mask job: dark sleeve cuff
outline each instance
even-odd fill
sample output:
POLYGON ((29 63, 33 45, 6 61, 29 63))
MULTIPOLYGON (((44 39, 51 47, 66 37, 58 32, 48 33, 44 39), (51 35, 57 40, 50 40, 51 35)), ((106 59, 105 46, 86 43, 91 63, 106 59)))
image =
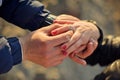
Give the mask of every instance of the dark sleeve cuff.
POLYGON ((22 54, 21 47, 19 41, 16 37, 12 38, 8 38, 8 41, 11 48, 11 53, 13 61, 13 65, 15 65, 22 62, 22 54))
POLYGON ((101 29, 96 25, 99 31, 100 35, 99 39, 98 40, 98 47, 102 44, 103 38, 103 33, 101 29))
POLYGON ((6 73, 7 72, 12 68, 13 64, 13 60, 11 54, 11 49, 9 44, 6 38, 2 36, 0 36, 0 74, 6 73))
POLYGON ((101 47, 103 40, 103 33, 101 29, 99 27, 95 21, 91 20, 86 20, 89 22, 94 23, 92 24, 96 25, 97 29, 98 28, 100 35, 99 39, 98 40, 98 46, 95 51, 94 51, 92 55, 91 55, 84 60, 86 60, 88 64, 93 65, 97 64, 100 58, 100 53, 98 52, 101 52, 101 47))

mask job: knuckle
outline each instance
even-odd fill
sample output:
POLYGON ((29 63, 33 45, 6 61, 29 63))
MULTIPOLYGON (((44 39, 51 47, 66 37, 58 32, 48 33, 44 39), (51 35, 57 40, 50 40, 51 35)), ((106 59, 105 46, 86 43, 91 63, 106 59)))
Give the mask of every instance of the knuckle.
POLYGON ((74 41, 76 41, 80 38, 78 37, 73 37, 72 40, 74 41))
POLYGON ((59 27, 60 25, 61 24, 55 23, 54 22, 53 26, 59 27))
POLYGON ((44 48, 46 50, 49 48, 50 42, 49 40, 45 40, 41 42, 43 43, 41 44, 44 48))
POLYGON ((73 44, 75 45, 72 47, 77 48, 79 47, 79 44, 73 44))
POLYGON ((72 36, 73 35, 73 31, 69 31, 68 34, 68 35, 72 36))
POLYGON ((84 32, 85 28, 84 28, 81 27, 76 30, 80 33, 84 32))
POLYGON ((73 32, 74 31, 69 31, 66 35, 65 39, 66 38, 68 40, 70 40, 71 36, 72 38, 73 32))

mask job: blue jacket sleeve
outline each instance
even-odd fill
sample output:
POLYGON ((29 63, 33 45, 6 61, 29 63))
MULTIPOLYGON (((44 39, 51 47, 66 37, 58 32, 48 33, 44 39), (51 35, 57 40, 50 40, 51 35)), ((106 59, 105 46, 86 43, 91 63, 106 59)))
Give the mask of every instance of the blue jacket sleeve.
POLYGON ((16 38, 15 37, 13 38, 6 39, 5 37, 1 37, 0 40, 0 74, 8 72, 12 67, 12 66, 21 62, 22 60, 21 48, 19 42, 20 41, 16 38))
POLYGON ((43 4, 42 4, 39 2, 35 0, 3 0, 2 6, 0 8, 0 16, 9 22, 14 24, 20 27, 25 29, 34 30, 44 26, 46 26, 45 20, 47 16, 48 16, 50 12, 44 8, 43 4))
MULTIPOLYGON (((44 26, 48 25, 45 21, 47 16, 48 16, 50 12, 48 10, 44 9, 44 5, 39 2, 35 0, 2 0, 2 6, 0 8, 0 17, 1 17, 9 22, 14 24, 22 28, 31 30, 32 31, 41 27, 44 26)), ((22 60, 22 56, 20 44, 17 38, 11 38, 7 39, 3 37, 0 37, 0 40, 3 40, 1 41, 0 42, 0 74, 3 73, 7 72, 11 69, 13 65, 20 63, 22 60)))
MULTIPOLYGON (((0 6, 0 17, 1 17, 9 22, 14 24, 24 29, 28 29, 32 31, 44 26, 48 25, 48 23, 46 23, 46 18, 49 16, 50 12, 44 8, 43 4, 42 4, 39 2, 35 0, 2 0, 2 6, 0 6)), ((22 60, 22 56, 20 44, 17 38, 11 38, 7 39, 2 37, 4 39, 2 43, 0 40, 0 75, 2 73, 8 72, 11 69, 13 65, 20 63, 22 60), (3 45, 1 45, 4 41, 5 41, 5 44, 3 45)), ((1 40, 1 36, 0 38, 1 40)))

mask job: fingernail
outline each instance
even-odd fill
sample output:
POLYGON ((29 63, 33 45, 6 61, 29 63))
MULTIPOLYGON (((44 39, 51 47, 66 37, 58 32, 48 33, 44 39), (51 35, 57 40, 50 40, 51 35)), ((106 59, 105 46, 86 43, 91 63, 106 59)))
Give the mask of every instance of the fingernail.
POLYGON ((51 32, 52 35, 56 35, 57 34, 57 30, 55 30, 51 32))
POLYGON ((78 53, 74 52, 70 55, 73 57, 78 53))
POLYGON ((82 63, 83 66, 84 64, 84 66, 88 63, 83 59, 81 59, 82 63))
POLYGON ((93 39, 91 39, 91 43, 93 46, 97 46, 98 43, 93 39))
POLYGON ((92 45, 93 45, 93 42, 88 43, 92 45))
POLYGON ((68 47, 65 45, 61 46, 62 49, 64 50, 68 47))
POLYGON ((67 52, 65 51, 61 51, 64 53, 62 54, 66 56, 67 54, 67 52))
POLYGON ((56 23, 58 21, 54 20, 53 23, 56 23))

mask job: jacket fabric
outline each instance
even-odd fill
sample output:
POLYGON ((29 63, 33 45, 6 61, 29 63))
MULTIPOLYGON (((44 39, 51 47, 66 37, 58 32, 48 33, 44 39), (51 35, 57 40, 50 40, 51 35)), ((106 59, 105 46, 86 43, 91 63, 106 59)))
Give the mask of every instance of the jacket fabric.
POLYGON ((2 4, 2 0, 0 0, 0 7, 2 4))
MULTIPOLYGON (((39 2, 35 0, 0 0, 0 17, 11 23, 12 23, 24 29, 27 29, 32 31, 37 29, 39 28, 47 25, 45 21, 46 17, 50 14, 50 12, 44 8, 43 4, 42 4, 39 2)), ((17 64, 21 62, 22 60, 22 55, 21 48, 18 38, 14 37, 10 38, 7 38, 1 35, 0 38, 0 74, 3 73, 8 72, 12 67, 12 66, 17 64)))
POLYGON ((96 50, 95 50, 93 54, 86 59, 87 63, 91 65, 100 64, 101 66, 105 66, 113 62, 118 59, 120 59, 120 36, 114 36, 110 35, 106 37, 105 37, 101 45, 100 44, 96 50))

